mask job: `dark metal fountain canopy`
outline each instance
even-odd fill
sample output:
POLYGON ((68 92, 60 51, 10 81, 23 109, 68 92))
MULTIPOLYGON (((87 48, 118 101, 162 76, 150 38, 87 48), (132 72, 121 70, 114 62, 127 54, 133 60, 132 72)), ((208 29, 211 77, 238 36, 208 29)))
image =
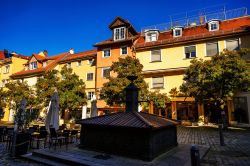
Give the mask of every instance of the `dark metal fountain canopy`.
POLYGON ((143 112, 136 112, 132 111, 134 112, 122 112, 114 113, 110 114, 82 120, 78 121, 78 123, 85 125, 105 126, 116 127, 136 128, 142 128, 147 129, 145 128, 152 129, 158 129, 170 126, 174 126, 178 123, 174 121, 163 117, 143 112))

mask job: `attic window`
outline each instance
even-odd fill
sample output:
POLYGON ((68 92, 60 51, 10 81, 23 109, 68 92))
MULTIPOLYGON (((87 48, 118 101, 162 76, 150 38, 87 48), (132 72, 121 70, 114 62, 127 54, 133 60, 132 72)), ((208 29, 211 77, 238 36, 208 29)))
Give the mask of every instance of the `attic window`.
POLYGON ((158 39, 158 31, 156 30, 149 30, 145 32, 145 36, 146 42, 148 42, 157 41, 158 39))
POLYGON ((47 66, 47 62, 43 62, 43 67, 46 67, 47 66))
POLYGON ((35 69, 37 69, 37 62, 31 62, 30 65, 30 70, 35 69))
POLYGON ((114 40, 116 41, 117 40, 121 40, 125 39, 125 27, 121 27, 119 28, 115 28, 114 31, 114 40))
POLYGON ((217 20, 213 20, 209 22, 208 21, 208 25, 209 31, 215 31, 219 30, 219 21, 217 20))
POLYGON ((173 31, 173 35, 174 37, 178 37, 182 36, 182 28, 178 27, 179 28, 174 28, 173 31))

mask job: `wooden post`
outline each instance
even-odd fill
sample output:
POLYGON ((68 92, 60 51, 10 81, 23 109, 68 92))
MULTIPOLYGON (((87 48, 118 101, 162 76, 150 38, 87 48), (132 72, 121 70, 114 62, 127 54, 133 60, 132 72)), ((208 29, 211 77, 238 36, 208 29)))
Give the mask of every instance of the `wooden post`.
POLYGON ((172 101, 171 103, 172 115, 172 119, 178 120, 177 119, 177 114, 176 101, 172 101))
POLYGON ((153 101, 150 101, 149 109, 149 113, 152 114, 154 114, 154 109, 153 106, 154 108, 153 103, 154 105, 153 101))
POLYGON ((198 118, 203 117, 204 120, 204 104, 202 103, 198 103, 198 118))

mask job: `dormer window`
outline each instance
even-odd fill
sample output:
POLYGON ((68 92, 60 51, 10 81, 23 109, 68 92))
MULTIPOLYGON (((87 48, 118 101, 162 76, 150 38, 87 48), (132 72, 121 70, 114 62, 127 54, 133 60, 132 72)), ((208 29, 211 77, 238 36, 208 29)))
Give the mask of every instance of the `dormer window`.
POLYGON ((43 67, 46 67, 47 66, 47 62, 43 62, 43 67))
POLYGON ((30 70, 37 69, 37 62, 31 62, 30 65, 30 70))
POLYGON ((212 20, 208 22, 208 25, 209 31, 215 31, 219 30, 219 21, 217 20, 212 20))
POLYGON ((114 31, 114 40, 116 41, 117 40, 121 40, 125 39, 125 27, 121 27, 119 28, 115 28, 114 31))
POLYGON ((181 27, 177 27, 173 29, 173 35, 174 37, 178 37, 182 36, 182 28, 181 27))
POLYGON ((158 30, 149 30, 145 31, 145 38, 146 42, 158 41, 156 40, 158 40, 158 36, 159 34, 158 30))

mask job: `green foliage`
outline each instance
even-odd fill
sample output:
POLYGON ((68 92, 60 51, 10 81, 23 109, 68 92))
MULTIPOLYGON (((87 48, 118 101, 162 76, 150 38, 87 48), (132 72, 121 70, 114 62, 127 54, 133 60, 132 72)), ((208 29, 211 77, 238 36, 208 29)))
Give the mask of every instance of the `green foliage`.
POLYGON ((59 95, 60 103, 60 108, 61 110, 65 110, 67 109, 72 111, 77 110, 87 103, 87 97, 85 91, 85 84, 82 79, 79 79, 79 76, 74 73, 73 72, 71 68, 67 68, 65 65, 60 72, 62 78, 58 83, 58 87, 57 85, 59 95))
POLYGON ((225 50, 218 55, 211 57, 211 60, 205 60, 200 59, 200 60, 195 59, 191 61, 190 67, 186 70, 184 78, 184 83, 180 86, 181 91, 193 97, 200 102, 204 101, 205 99, 213 102, 217 104, 220 109, 223 109, 226 103, 227 98, 232 96, 239 90, 245 90, 250 86, 245 86, 250 84, 250 77, 247 71, 247 66, 246 61, 240 58, 248 52, 245 50, 241 50, 237 52, 235 51, 229 51, 225 50))
POLYGON ((5 98, 6 98, 6 94, 2 87, 0 87, 0 109, 5 108, 6 107, 6 103, 5 98))
POLYGON ((5 100, 9 107, 12 109, 16 110, 18 105, 22 99, 22 98, 26 98, 28 105, 31 106, 34 102, 35 94, 34 96, 34 91, 30 88, 26 82, 16 81, 13 80, 11 81, 5 85, 5 93, 6 95, 5 100))
POLYGON ((134 82, 137 87, 140 88, 139 99, 143 99, 147 96, 148 92, 148 89, 147 91, 148 86, 144 80, 143 77, 142 72, 143 66, 144 65, 140 64, 139 60, 128 56, 125 58, 119 58, 119 61, 113 63, 110 69, 113 72, 118 76, 114 77, 110 77, 108 82, 104 84, 103 88, 102 88, 100 93, 101 99, 104 99, 107 103, 109 105, 115 105, 113 104, 124 105, 125 103, 125 95, 124 88, 128 86, 130 82, 126 77, 131 75, 139 77, 134 82))
POLYGON ((28 126, 36 117, 36 113, 34 111, 30 110, 22 109, 23 108, 18 108, 14 116, 14 120, 15 124, 17 124, 19 132, 20 131, 21 131, 25 130, 28 126))
POLYGON ((148 97, 148 99, 149 101, 153 101, 154 105, 154 110, 158 110, 163 109, 163 111, 166 107, 166 103, 171 100, 166 96, 168 95, 164 93, 160 93, 157 91, 153 91, 155 92, 149 92, 148 97))
POLYGON ((47 72, 41 77, 39 77, 35 86, 36 92, 36 97, 37 95, 36 102, 36 107, 42 109, 40 108, 44 108, 48 106, 52 95, 54 92, 56 87, 58 86, 59 78, 57 75, 58 71, 56 70, 52 70, 47 72))

